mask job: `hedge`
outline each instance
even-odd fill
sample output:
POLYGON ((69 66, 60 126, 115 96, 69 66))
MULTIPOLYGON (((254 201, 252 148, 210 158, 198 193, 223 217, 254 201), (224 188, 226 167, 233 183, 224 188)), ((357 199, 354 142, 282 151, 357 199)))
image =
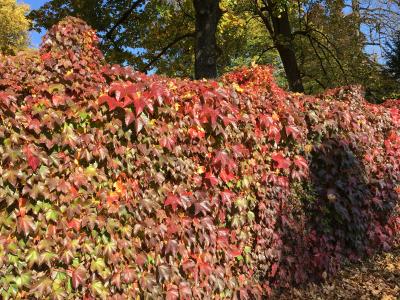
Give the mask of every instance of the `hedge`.
POLYGON ((98 40, 94 31, 81 20, 69 17, 53 27, 44 38, 38 53, 20 53, 17 57, 0 57, 0 291, 2 298, 169 299, 250 299, 270 296, 281 289, 334 275, 344 263, 362 259, 382 249, 389 249, 398 242, 400 179, 400 118, 399 101, 393 100, 381 105, 367 104, 359 87, 337 88, 316 97, 288 93, 277 87, 270 67, 256 66, 241 69, 223 76, 217 81, 177 79, 139 73, 128 67, 107 65, 97 47, 98 40))

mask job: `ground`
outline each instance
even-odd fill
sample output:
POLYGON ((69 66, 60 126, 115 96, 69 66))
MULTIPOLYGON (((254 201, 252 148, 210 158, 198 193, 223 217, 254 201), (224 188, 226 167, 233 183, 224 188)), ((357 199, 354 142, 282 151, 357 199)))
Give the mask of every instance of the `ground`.
POLYGON ((319 285, 311 284, 304 288, 294 289, 286 292, 277 299, 319 299, 323 300, 354 299, 359 299, 364 300, 368 299, 391 300, 400 299, 400 246, 392 251, 387 253, 382 253, 362 263, 348 266, 342 270, 338 276, 319 285))

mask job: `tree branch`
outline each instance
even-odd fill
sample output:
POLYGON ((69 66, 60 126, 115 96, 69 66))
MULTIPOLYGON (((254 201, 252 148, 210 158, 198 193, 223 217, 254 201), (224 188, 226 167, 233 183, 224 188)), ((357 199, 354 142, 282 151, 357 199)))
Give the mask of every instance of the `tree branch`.
POLYGON ((275 46, 270 46, 265 49, 259 54, 257 59, 256 62, 257 63, 259 62, 264 54, 273 49, 277 49, 276 48, 275 46))
POLYGON ((194 37, 195 33, 193 32, 191 32, 177 37, 162 49, 150 62, 146 64, 146 65, 141 71, 142 73, 147 72, 150 67, 158 60, 173 46, 177 43, 189 37, 194 37))
POLYGON ((348 84, 348 79, 345 71, 340 61, 336 56, 331 50, 331 49, 319 41, 315 38, 310 35, 310 38, 316 42, 318 46, 322 49, 323 48, 329 53, 336 62, 340 69, 342 73, 345 80, 346 84, 348 84))
POLYGON ((308 36, 309 41, 314 51, 314 52, 318 59, 322 70, 325 75, 329 80, 328 75, 328 74, 323 64, 323 61, 318 52, 316 48, 315 47, 314 43, 310 36, 308 36))
POLYGON ((110 39, 113 33, 117 28, 119 26, 125 22, 135 9, 139 7, 140 5, 144 4, 146 0, 138 0, 134 1, 127 11, 124 12, 122 16, 118 19, 110 30, 106 33, 105 37, 106 39, 110 39))

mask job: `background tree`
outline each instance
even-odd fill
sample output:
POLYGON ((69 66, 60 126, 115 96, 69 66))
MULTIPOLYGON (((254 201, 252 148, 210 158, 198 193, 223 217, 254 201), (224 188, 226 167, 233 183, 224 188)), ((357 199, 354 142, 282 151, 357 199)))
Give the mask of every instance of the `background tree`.
POLYGON ((366 3, 368 1, 354 1, 327 0, 323 1, 309 2, 305 5, 300 17, 296 17, 299 22, 294 22, 295 27, 297 54, 300 61, 300 66, 306 90, 309 94, 319 92, 326 88, 351 84, 362 84, 365 88, 367 97, 375 100, 386 96, 393 85, 393 81, 386 75, 381 64, 382 60, 379 56, 371 54, 371 49, 378 53, 385 33, 390 32, 390 28, 385 28, 384 21, 388 13, 383 6, 379 7, 379 1, 375 1, 374 5, 366 3), (374 30, 382 28, 379 32, 374 30), (377 38, 379 34, 381 41, 377 38))
POLYGON ((265 26, 273 42, 273 44, 279 55, 283 65, 290 90, 297 92, 303 92, 304 88, 293 41, 294 36, 292 30, 292 26, 290 20, 290 10, 293 6, 292 1, 282 0, 264 0, 260 1, 254 0, 250 3, 250 8, 254 13, 262 22, 265 26))
POLYGON ((189 67, 190 73, 181 71, 188 68, 189 62, 193 63, 193 54, 195 54, 196 78, 207 77, 216 77, 217 73, 216 66, 217 51, 215 34, 219 20, 222 14, 219 8, 219 1, 215 0, 199 1, 177 1, 155 0, 151 1, 141 0, 130 1, 128 0, 108 1, 91 0, 87 1, 75 0, 51 0, 38 10, 30 12, 30 16, 35 22, 34 29, 48 28, 64 17, 70 15, 82 18, 98 31, 101 41, 101 47, 109 62, 130 64, 142 71, 157 70, 165 73, 165 65, 173 65, 167 61, 174 62, 179 62, 175 69, 176 75, 193 75, 193 67, 189 67), (193 51, 196 46, 199 51, 193 51), (189 39, 192 46, 187 42, 189 39))
POLYGON ((297 1, 277 0, 209 0, 205 1, 183 0, 123 0, 111 1, 89 0, 51 0, 40 9, 29 14, 35 22, 35 28, 48 27, 66 15, 74 15, 84 19, 99 32, 101 39, 101 47, 109 62, 128 64, 141 71, 152 72, 181 77, 214 77, 241 65, 255 63, 275 65, 279 78, 279 82, 293 91, 304 91, 308 93, 317 93, 326 88, 350 84, 364 84, 367 88, 367 92, 374 97, 383 97, 389 80, 383 71, 381 58, 370 54, 371 50, 378 52, 389 33, 393 32, 395 25, 387 20, 398 17, 398 0, 301 0, 297 1), (195 46, 200 47, 210 47, 211 72, 195 76, 196 56, 195 46), (196 22, 200 17, 196 12, 196 2, 198 12, 207 8, 217 13, 213 15, 205 14, 210 18, 200 26, 196 22), (212 21, 212 26, 207 34, 199 34, 206 23, 212 21), (198 36, 211 38, 207 41, 200 41, 198 36))
POLYGON ((347 14, 344 13, 345 4, 344 1, 326 1, 323 3, 314 3, 306 7, 300 17, 294 16, 299 19, 295 24, 295 37, 296 53, 299 58, 299 66, 307 93, 315 93, 327 88, 344 85, 353 84, 365 84, 370 78, 370 73, 374 71, 374 62, 364 51, 364 35, 360 32, 357 15, 353 13, 347 14))
POLYGON ((52 0, 47 2, 40 8, 29 13, 29 18, 33 19, 33 28, 39 31, 43 28, 47 30, 62 19, 68 16, 78 17, 84 20, 97 31, 101 41, 101 49, 105 54, 108 60, 113 63, 126 63, 134 65, 137 63, 136 56, 132 54, 140 45, 138 33, 141 26, 147 26, 148 22, 143 23, 140 17, 147 1, 145 0, 125 0, 111 1, 89 0, 52 0))
POLYGON ((380 48, 379 50, 382 50, 393 35, 399 28, 400 20, 400 0, 346 0, 344 1, 346 9, 350 9, 354 16, 358 26, 357 29, 365 36, 364 45, 367 46, 374 46, 380 48))
POLYGON ((217 77, 217 43, 216 34, 219 21, 222 15, 222 12, 219 6, 219 0, 193 0, 193 4, 195 12, 195 37, 196 35, 195 44, 195 79, 208 78, 213 78, 217 77))
POLYGON ((28 20, 25 16, 29 10, 29 6, 22 4, 18 4, 16 0, 0 0, 0 52, 4 54, 14 54, 18 51, 27 48, 29 43, 28 32, 30 24, 28 20))
POLYGON ((386 90, 385 97, 390 98, 396 99, 400 98, 400 84, 399 86, 400 80, 400 31, 396 31, 393 35, 390 41, 386 43, 385 54, 385 70, 386 77, 385 75, 386 83, 384 86, 386 90))
POLYGON ((397 31, 394 35, 392 39, 388 44, 387 42, 386 57, 386 63, 387 71, 389 72, 390 76, 399 81, 400 81, 400 31, 397 31))

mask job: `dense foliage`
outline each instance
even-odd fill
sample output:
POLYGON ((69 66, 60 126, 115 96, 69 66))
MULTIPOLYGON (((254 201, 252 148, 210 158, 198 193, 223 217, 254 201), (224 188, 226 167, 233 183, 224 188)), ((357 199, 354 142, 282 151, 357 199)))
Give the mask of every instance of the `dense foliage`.
POLYGON ((15 0, 0 0, 0 54, 13 54, 21 50, 26 49, 29 43, 28 32, 30 25, 30 21, 25 17, 29 9, 28 5, 19 3, 15 0))
POLYGON ((388 43, 387 48, 388 48, 386 52, 386 62, 387 70, 393 78, 395 78, 398 82, 400 79, 400 31, 399 31, 394 34, 394 35, 390 43, 388 43))
POLYGON ((274 289, 321 278, 335 273, 343 262, 362 258, 380 249, 390 248, 400 227, 398 200, 400 189, 400 113, 397 100, 382 106, 367 104, 358 88, 344 88, 329 91, 318 97, 286 93, 275 84, 270 68, 257 66, 229 73, 218 81, 192 81, 145 75, 128 68, 106 65, 99 50, 95 32, 79 19, 69 18, 52 28, 46 36, 38 54, 4 58, 0 62, 0 292, 3 298, 64 298, 67 294, 72 297, 134 299, 139 295, 145 299, 234 298, 245 299, 270 295, 274 289))

